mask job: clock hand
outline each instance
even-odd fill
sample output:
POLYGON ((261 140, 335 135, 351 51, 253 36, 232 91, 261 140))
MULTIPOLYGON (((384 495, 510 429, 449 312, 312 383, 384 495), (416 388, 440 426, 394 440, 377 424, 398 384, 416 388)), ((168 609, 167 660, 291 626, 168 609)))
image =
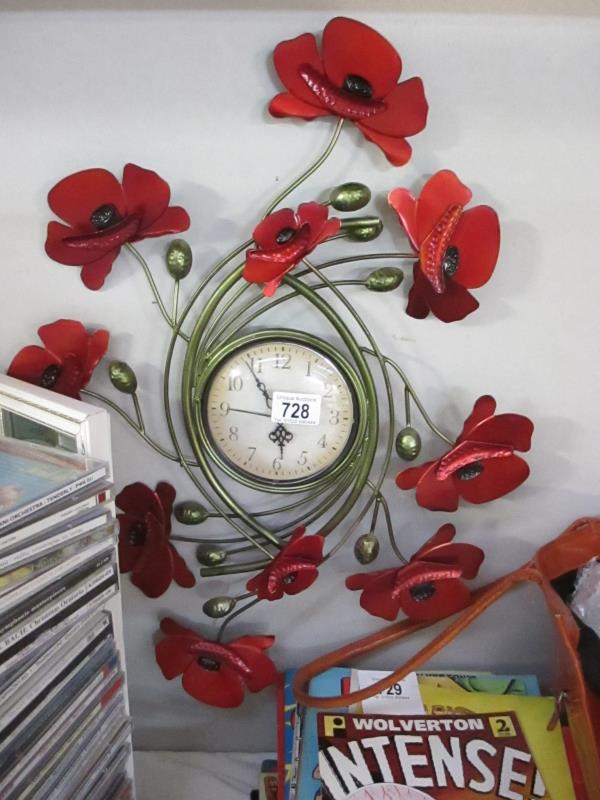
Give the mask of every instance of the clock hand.
POLYGON ((271 408, 271 397, 267 389, 265 384, 259 379, 254 370, 249 362, 244 361, 245 365, 247 366, 251 373, 255 381, 257 387, 262 394, 265 399, 266 404, 267 408, 271 408))
POLYGON ((265 412, 261 412, 244 409, 236 408, 231 408, 230 406, 229 411, 250 414, 270 418, 270 414, 265 412))
POLYGON ((280 451, 280 457, 283 458, 283 450, 285 445, 292 441, 293 435, 283 424, 279 423, 269 434, 269 439, 279 447, 280 451))

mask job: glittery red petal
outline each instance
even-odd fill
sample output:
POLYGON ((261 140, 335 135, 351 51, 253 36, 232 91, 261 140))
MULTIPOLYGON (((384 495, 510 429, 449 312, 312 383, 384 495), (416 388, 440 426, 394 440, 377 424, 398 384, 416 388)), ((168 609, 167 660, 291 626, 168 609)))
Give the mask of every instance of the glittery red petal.
POLYGON ((405 137, 415 135, 424 129, 426 125, 428 112, 428 105, 425 97, 423 84, 420 78, 412 78, 395 86, 385 98, 386 110, 377 113, 364 120, 361 124, 366 128, 385 135, 396 137, 405 137))
POLYGON ((388 203, 397 213, 400 221, 415 250, 418 250, 418 245, 416 239, 416 219, 417 201, 408 189, 398 188, 389 192, 388 197, 388 203))
POLYGON ((85 263, 82 268, 81 275, 81 280, 88 289, 93 290, 100 289, 104 284, 106 278, 110 272, 115 259, 119 253, 119 249, 112 250, 101 258, 89 263, 85 263))
POLYGON ((210 670, 203 668, 196 659, 188 667, 183 674, 182 685, 185 691, 196 699, 209 705, 221 708, 232 708, 241 705, 244 699, 244 690, 240 676, 233 670, 221 664, 219 670, 210 670))
POLYGON ((114 205, 120 216, 125 216, 127 210, 121 186, 115 176, 103 169, 88 169, 73 174, 63 179, 51 189, 48 195, 48 202, 51 209, 56 215, 72 226, 81 230, 76 232, 94 231, 90 220, 91 214, 101 206, 109 204, 114 205))
POLYGON ((82 323, 74 320, 61 319, 49 324, 41 326, 38 330, 38 334, 47 350, 53 354, 59 361, 70 355, 75 355, 83 362, 87 355, 88 343, 88 335, 82 323))
POLYGON ((451 245, 459 249, 459 267, 452 279, 468 288, 476 288, 482 286, 490 279, 498 259, 500 243, 500 230, 498 217, 495 211, 488 206, 481 205, 464 211, 452 237, 451 245))
POLYGON ((478 424, 494 414, 496 407, 496 400, 490 395, 485 395, 480 397, 476 400, 472 411, 468 418, 466 419, 461 433, 457 440, 457 443, 465 439, 478 424))
POLYGON ((171 680, 181 674, 193 663, 197 656, 189 650, 196 641, 196 637, 187 635, 168 636, 156 644, 155 651, 156 660, 164 676, 167 680, 171 680))
POLYGON ((421 506, 431 510, 444 511, 455 511, 458 507, 459 495, 455 486, 455 481, 452 477, 442 480, 437 480, 435 467, 428 470, 423 476, 417 485, 415 495, 417 503, 421 506))
POLYGON ((163 511, 157 496, 148 486, 141 482, 135 482, 123 488, 116 497, 115 500, 117 507, 124 512, 138 519, 143 519, 145 514, 149 511, 161 519, 163 511))
POLYGON ((108 331, 104 330, 98 330, 88 336, 87 345, 87 354, 85 358, 83 366, 84 372, 84 386, 88 382, 93 371, 107 351, 110 337, 108 331))
POLYGON ((395 620, 400 610, 400 603, 399 598, 392 597, 392 594, 398 570, 393 569, 383 571, 375 576, 367 585, 362 592, 360 599, 360 606, 372 615, 391 621, 395 620))
POLYGON ((415 561, 426 557, 428 553, 449 543, 453 540, 456 534, 456 530, 454 525, 447 523, 439 528, 437 532, 418 549, 413 555, 410 560, 415 561))
POLYGON ((138 587, 146 596, 153 598, 161 596, 168 588, 173 578, 174 569, 172 547, 166 539, 163 528, 152 514, 146 514, 145 518, 146 536, 141 555, 137 560, 131 574, 132 583, 138 587))
POLYGON ((429 461, 419 466, 408 468, 399 473, 396 478, 396 483, 399 488, 405 490, 415 488, 419 481, 421 480, 428 470, 438 462, 434 461, 429 461))
POLYGON ((477 504, 488 502, 503 496, 514 490, 526 480, 529 474, 529 468, 526 462, 518 456, 514 455, 507 458, 497 459, 485 462, 483 472, 478 476, 469 481, 460 481, 454 477, 453 480, 457 490, 466 501, 477 504))
POLYGON ((142 546, 138 546, 130 544, 129 539, 129 534, 131 527, 136 521, 126 515, 118 515, 119 525, 118 553, 119 557, 119 571, 122 573, 128 573, 133 569, 142 552, 142 546))
POLYGON ((290 40, 283 41, 276 46, 273 56, 274 65, 281 81, 289 92, 310 105, 318 105, 316 98, 300 75, 299 69, 307 64, 317 71, 322 69, 321 60, 319 55, 315 38, 312 34, 307 33, 290 40))
POLYGON ((122 185, 128 214, 137 214, 141 216, 140 227, 141 231, 159 219, 168 207, 170 199, 170 189, 167 183, 155 172, 130 163, 124 166, 122 185))
POLYGON ((271 249, 278 246, 276 239, 277 236, 283 229, 290 228, 295 231, 300 226, 295 212, 290 208, 283 208, 269 215, 256 226, 252 234, 252 237, 257 246, 262 249, 271 249))
POLYGON ((273 98, 269 105, 269 113, 275 117, 295 117, 307 120, 329 115, 331 112, 326 108, 310 104, 289 93, 280 93, 273 98))
POLYGON ((70 247, 64 244, 64 240, 74 235, 74 229, 54 221, 48 223, 47 232, 47 237, 45 245, 45 250, 48 256, 59 263, 71 266, 81 266, 85 263, 99 261, 99 256, 103 258, 107 254, 113 254, 111 264, 118 253, 118 248, 116 248, 110 243, 105 243, 105 248, 104 255, 97 250, 86 250, 78 248, 70 247))
POLYGON ((417 231, 416 235, 418 242, 422 243, 430 233, 449 207, 454 205, 465 206, 470 200, 472 196, 471 190, 459 181, 455 173, 449 170, 441 170, 433 175, 425 184, 418 199, 417 218, 417 231))
POLYGON ((474 311, 479 307, 478 301, 464 288, 450 279, 446 279, 445 286, 443 294, 437 294, 431 289, 422 291, 432 313, 440 320, 447 323, 461 320, 474 311))
POLYGON ((382 134, 370 129, 362 123, 355 123, 367 140, 377 145, 383 152, 390 163, 395 166, 402 166, 408 162, 412 154, 412 148, 404 138, 400 137, 394 137, 382 134))
POLYGON ((46 368, 52 364, 56 364, 56 357, 51 354, 46 350, 38 346, 31 345, 21 349, 13 358, 7 370, 8 375, 25 381, 33 384, 40 385, 42 376, 46 368))
POLYGON ((173 206, 166 209, 152 224, 145 228, 141 228, 139 234, 132 241, 137 241, 146 238, 162 236, 166 234, 180 233, 188 229, 191 223, 189 215, 182 207, 177 206, 173 206))
POLYGON ((509 445, 520 451, 528 451, 531 446, 531 440, 534 428, 532 421, 524 415, 506 413, 490 417, 471 429, 467 438, 478 442, 509 445))
POLYGON ((442 619, 455 613, 465 608, 470 604, 471 594, 469 590, 460 580, 452 579, 448 580, 438 580, 434 582, 435 592, 431 598, 417 602, 408 591, 401 593, 401 604, 402 610, 409 618, 417 620, 431 620, 442 619))
POLYGON ((175 548, 174 545, 169 543, 169 547, 173 565, 173 579, 178 585, 184 588, 192 588, 196 583, 195 577, 188 567, 185 561, 175 548))
MULTIPOLYGON (((257 692, 276 682, 278 678, 278 673, 274 664, 268 656, 260 649, 239 639, 228 644, 228 648, 241 657, 245 663, 250 669, 251 673, 241 677, 246 684, 249 690, 253 692, 257 692)), ((246 637, 249 641, 253 637, 246 637)))
POLYGON ((388 94, 396 84, 400 76, 402 66, 400 57, 393 46, 379 33, 365 24, 343 17, 337 17, 330 21, 324 29, 322 44, 323 65, 328 78, 341 88, 347 75, 359 76, 369 82, 373 90, 373 99, 381 98, 388 94))

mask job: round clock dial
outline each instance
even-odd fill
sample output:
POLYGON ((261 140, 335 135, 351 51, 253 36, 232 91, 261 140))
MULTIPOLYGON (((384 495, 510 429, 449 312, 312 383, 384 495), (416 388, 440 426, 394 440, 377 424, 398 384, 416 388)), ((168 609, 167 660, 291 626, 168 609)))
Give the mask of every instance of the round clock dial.
POLYGON ((203 395, 203 422, 213 454, 236 473, 260 483, 279 484, 309 484, 344 460, 355 434, 356 400, 346 370, 331 357, 313 346, 289 339, 256 339, 227 355, 215 366, 203 395))

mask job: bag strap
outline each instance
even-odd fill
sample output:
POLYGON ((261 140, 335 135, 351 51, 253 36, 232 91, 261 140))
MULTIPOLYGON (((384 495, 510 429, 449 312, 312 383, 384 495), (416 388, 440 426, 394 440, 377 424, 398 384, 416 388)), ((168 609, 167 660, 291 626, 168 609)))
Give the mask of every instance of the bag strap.
POLYGON ((344 646, 312 661, 298 670, 293 683, 293 689, 297 700, 300 704, 318 709, 331 710, 355 704, 383 691, 403 679, 409 674, 420 667, 456 637, 493 604, 518 583, 529 581, 541 584, 542 578, 531 562, 515 571, 473 592, 471 605, 453 622, 421 649, 401 667, 386 677, 368 687, 343 695, 327 697, 313 697, 308 692, 308 684, 312 678, 332 667, 347 663, 357 657, 394 643, 417 631, 435 625, 439 621, 425 622, 407 619, 382 629, 362 639, 344 646))

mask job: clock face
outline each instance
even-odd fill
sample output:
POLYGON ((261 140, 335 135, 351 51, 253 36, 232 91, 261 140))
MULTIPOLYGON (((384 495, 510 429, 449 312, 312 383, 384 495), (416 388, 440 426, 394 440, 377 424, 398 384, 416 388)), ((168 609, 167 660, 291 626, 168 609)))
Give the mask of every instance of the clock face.
POLYGON ((289 339, 258 339, 235 350, 218 363, 212 373, 203 396, 203 421, 211 448, 219 460, 223 461, 238 474, 260 483, 299 485, 309 484, 342 461, 355 437, 356 402, 352 388, 343 368, 317 348, 289 339))

